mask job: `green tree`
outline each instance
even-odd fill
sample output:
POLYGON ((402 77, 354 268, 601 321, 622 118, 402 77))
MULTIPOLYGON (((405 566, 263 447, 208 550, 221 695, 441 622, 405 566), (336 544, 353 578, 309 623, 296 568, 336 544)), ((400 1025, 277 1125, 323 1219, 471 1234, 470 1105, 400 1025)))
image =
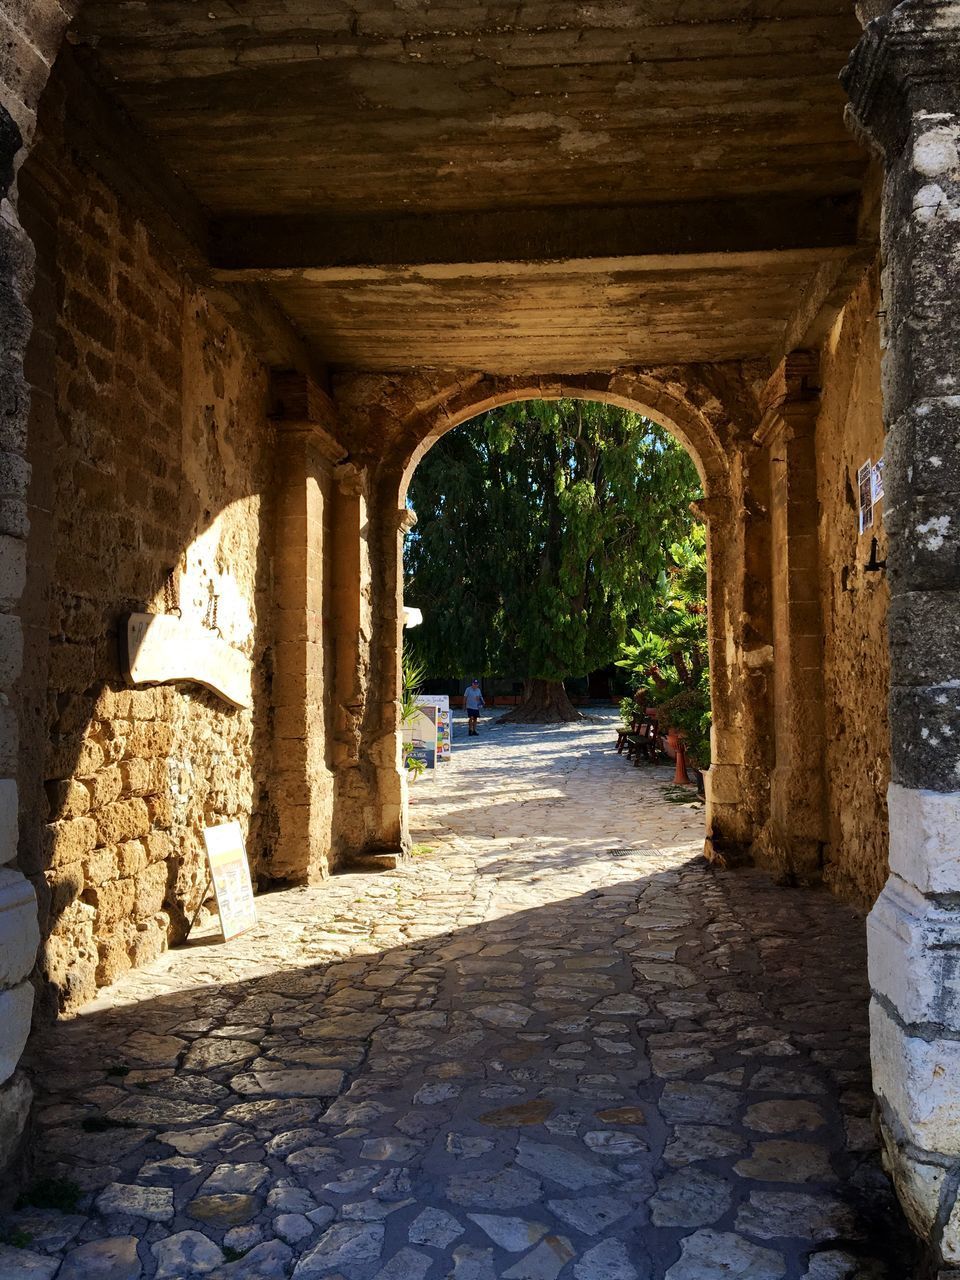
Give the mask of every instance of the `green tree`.
POLYGON ((525 701, 509 719, 539 722, 577 718, 561 683, 566 677, 584 676, 616 659, 629 628, 652 605, 671 545, 686 536, 694 523, 688 503, 700 493, 699 479, 688 455, 666 432, 639 414, 591 401, 523 401, 494 410, 444 436, 420 463, 410 487, 410 499, 419 521, 405 543, 406 601, 423 609, 424 621, 409 641, 432 676, 460 677, 513 673, 525 676, 525 701))
POLYGON ((630 628, 630 638, 623 644, 617 665, 629 671, 644 690, 643 703, 653 702, 657 706, 662 728, 674 727, 684 733, 691 759, 700 767, 709 767, 711 711, 708 658, 706 535, 703 526, 694 526, 687 538, 669 548, 669 566, 661 576, 651 611, 643 624, 630 628))

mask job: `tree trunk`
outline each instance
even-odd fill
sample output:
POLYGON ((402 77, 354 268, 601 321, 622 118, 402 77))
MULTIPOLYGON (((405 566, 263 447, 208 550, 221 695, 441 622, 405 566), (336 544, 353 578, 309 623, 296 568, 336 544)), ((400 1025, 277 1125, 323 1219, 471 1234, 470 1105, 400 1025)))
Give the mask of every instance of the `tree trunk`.
POLYGON ((528 723, 537 724, 573 722, 584 718, 571 702, 561 681, 536 679, 525 682, 523 703, 498 719, 498 723, 528 723))

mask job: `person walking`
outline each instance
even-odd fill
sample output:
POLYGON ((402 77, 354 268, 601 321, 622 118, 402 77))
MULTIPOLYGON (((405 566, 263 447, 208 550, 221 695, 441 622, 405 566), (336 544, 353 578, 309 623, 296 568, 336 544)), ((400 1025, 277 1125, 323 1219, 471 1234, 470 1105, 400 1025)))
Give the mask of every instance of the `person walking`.
POLYGON ((480 710, 485 704, 478 680, 474 679, 465 692, 465 706, 467 711, 469 736, 478 736, 477 724, 480 710))

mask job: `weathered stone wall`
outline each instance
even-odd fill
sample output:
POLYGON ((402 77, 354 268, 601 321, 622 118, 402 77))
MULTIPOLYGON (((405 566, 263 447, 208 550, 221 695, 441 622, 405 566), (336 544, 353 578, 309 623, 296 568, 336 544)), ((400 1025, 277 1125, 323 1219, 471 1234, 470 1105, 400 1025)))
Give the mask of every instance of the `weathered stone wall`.
POLYGON ((3 658, 0 667, 0 1170, 10 1161, 21 1139, 31 1099, 30 1086, 17 1065, 30 1027, 34 990, 27 980, 39 944, 34 890, 14 866, 18 845, 18 797, 16 777, 19 740, 16 693, 22 673, 24 638, 20 618, 26 559, 26 498, 29 470, 25 460, 30 397, 23 364, 31 323, 27 299, 33 283, 33 247, 17 216, 15 172, 34 133, 37 105, 73 6, 52 0, 26 6, 16 0, 0 0, 0 314, 3 318, 3 340, 0 346, 0 636, 3 658))
POLYGON ((851 98, 850 117, 867 140, 885 156, 881 245, 884 319, 883 404, 886 427, 885 522, 888 541, 891 749, 891 781, 888 793, 890 875, 867 921, 873 1075, 887 1157, 906 1212, 917 1232, 929 1240, 933 1257, 960 1268, 960 1002, 957 983, 960 963, 960 490, 960 312, 960 7, 955 0, 908 0, 869 25, 843 77, 851 98))
POLYGON ((866 572, 872 535, 878 536, 878 559, 886 556, 882 501, 874 509, 874 528, 858 535, 857 470, 866 459, 876 460, 883 454, 884 434, 880 381, 879 276, 870 271, 846 304, 823 347, 820 369, 822 392, 816 435, 824 662, 827 828, 823 873, 832 890, 867 907, 876 900, 888 873, 887 793, 890 748, 887 715, 889 675, 886 618, 889 595, 885 572, 866 572))
POLYGON ((22 175, 21 212, 40 254, 31 369, 35 381, 25 614, 30 632, 31 668, 21 690, 21 866, 37 889, 43 937, 38 974, 50 1004, 73 1009, 127 967, 145 962, 182 933, 203 885, 202 826, 236 817, 248 831, 251 856, 270 842, 270 820, 264 798, 269 733, 270 510, 271 439, 266 372, 234 329, 207 301, 139 219, 91 172, 57 143, 56 121, 42 122, 43 137, 22 175), (117 619, 135 610, 174 612, 217 633, 254 661, 255 712, 234 709, 196 685, 130 690, 118 676, 117 619))

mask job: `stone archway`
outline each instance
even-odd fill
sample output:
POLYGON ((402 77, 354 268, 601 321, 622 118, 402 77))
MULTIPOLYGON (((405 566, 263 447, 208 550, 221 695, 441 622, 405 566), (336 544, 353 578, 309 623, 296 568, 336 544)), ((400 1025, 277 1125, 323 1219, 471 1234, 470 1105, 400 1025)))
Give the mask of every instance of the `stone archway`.
MULTIPOLYGON (((958 1261, 956 1055, 960 1018, 951 992, 957 952, 957 798, 956 473, 949 460, 956 433, 956 307, 952 289, 957 258, 957 18, 946 3, 907 1, 870 27, 848 81, 856 118, 884 149, 888 176, 884 197, 890 290, 884 314, 890 334, 887 392, 890 566, 895 598, 891 614, 894 702, 898 718, 892 799, 891 885, 874 917, 875 1056, 891 1146, 915 1224, 949 1258, 958 1261)), ((774 611, 768 595, 775 548, 779 581, 817 575, 810 528, 810 398, 794 397, 785 416, 747 405, 748 372, 693 367, 619 375, 684 383, 683 395, 716 429, 729 470, 727 489, 711 493, 713 527, 728 530, 730 624, 717 670, 737 670, 742 711, 739 735, 759 765, 737 762, 714 782, 714 807, 725 805, 737 838, 765 826, 772 862, 794 872, 815 848, 822 724, 815 665, 808 681, 790 626, 812 602, 785 597, 774 611), (784 444, 782 489, 773 494, 763 443, 784 444), (775 746, 774 805, 763 788, 775 746), (780 708, 773 727, 767 712, 771 682, 780 708), (776 539, 763 514, 779 503, 776 539)), ((358 730, 363 752, 354 799, 365 815, 355 828, 358 842, 393 841, 402 834, 402 809, 383 802, 397 775, 394 725, 398 532, 404 476, 433 414, 437 427, 460 409, 510 388, 479 373, 437 379, 409 373, 354 379, 371 412, 356 416, 355 456, 370 467, 348 512, 358 545, 371 550, 372 566, 357 565, 357 582, 368 573, 371 617, 356 624, 368 654, 371 690, 358 730)), ((17 1136, 29 1093, 15 1068, 29 1020, 31 994, 25 981, 37 937, 32 892, 12 863, 17 851, 17 727, 15 711, 24 650, 19 603, 25 577, 25 443, 29 396, 22 366, 28 335, 32 246, 19 225, 14 198, 0 214, 0 299, 9 322, 0 389, 4 438, 4 522, 0 552, 4 643, 0 855, 10 921, 5 946, 0 1132, 17 1136)), ((32 136, 36 106, 74 4, 2 13, 13 32, 11 70, 3 76, 0 116, 0 184, 5 195, 32 136)), ((803 288, 797 312, 786 319, 778 356, 808 341, 809 321, 842 276, 826 263, 803 288)), ((721 252, 758 247, 743 221, 721 252)), ((617 247, 617 222, 594 238, 593 256, 617 247)), ((583 389, 619 394, 603 375, 577 375, 583 389)), ((776 203, 764 206, 765 245, 777 244, 776 203)), ((539 394, 567 382, 537 378, 539 394)), ((568 256, 559 227, 556 257, 568 256)), ((462 227, 446 232, 462 243, 462 227)))
POLYGON ((406 841, 405 799, 399 765, 398 713, 403 530, 407 527, 406 490, 418 462, 444 433, 498 405, 526 399, 571 397, 612 403, 647 416, 671 432, 690 453, 705 485, 701 510, 707 526, 711 680, 714 712, 713 786, 707 819, 707 852, 728 863, 743 859, 768 818, 769 798, 764 764, 770 738, 768 621, 763 593, 756 593, 752 569, 766 572, 757 562, 769 554, 763 492, 765 478, 750 428, 758 413, 752 369, 734 365, 720 376, 697 369, 626 369, 586 376, 512 377, 343 379, 337 387, 337 401, 352 439, 375 441, 375 453, 363 457, 370 473, 368 507, 371 529, 372 638, 369 693, 359 764, 366 821, 356 812, 355 830, 363 830, 367 848, 392 848, 406 841), (371 830, 370 789, 376 791, 379 818, 371 830))

